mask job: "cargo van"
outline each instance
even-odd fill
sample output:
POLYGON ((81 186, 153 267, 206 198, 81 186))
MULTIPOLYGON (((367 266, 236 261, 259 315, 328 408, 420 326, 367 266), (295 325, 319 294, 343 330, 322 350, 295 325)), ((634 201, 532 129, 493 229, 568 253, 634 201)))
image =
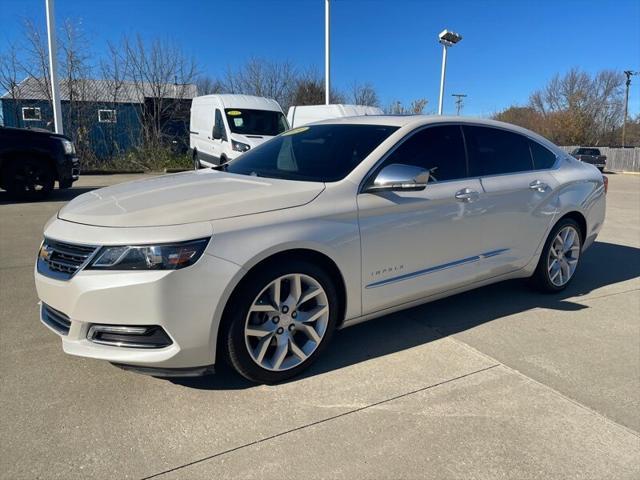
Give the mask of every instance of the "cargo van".
POLYGON ((209 167, 221 164, 233 159, 244 152, 287 130, 289 126, 280 106, 275 100, 262 97, 230 94, 216 94, 193 98, 190 119, 190 152, 195 169, 205 166, 209 167))
POLYGON ((294 106, 289 108, 287 117, 290 127, 293 128, 315 122, 337 118, 346 117, 368 115, 383 115, 384 113, 380 108, 376 107, 361 105, 337 104, 330 104, 328 105, 316 105, 294 106))

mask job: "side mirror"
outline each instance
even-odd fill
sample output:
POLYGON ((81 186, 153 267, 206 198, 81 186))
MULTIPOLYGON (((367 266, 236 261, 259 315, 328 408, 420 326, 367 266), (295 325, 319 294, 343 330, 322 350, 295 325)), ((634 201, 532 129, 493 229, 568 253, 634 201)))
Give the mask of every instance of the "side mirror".
POLYGON ((221 139, 222 137, 222 133, 219 125, 215 124, 212 131, 212 138, 215 139, 221 139))
POLYGON ((428 170, 419 167, 401 164, 392 164, 383 168, 364 191, 367 193, 374 193, 384 191, 417 191, 422 190, 426 187, 430 174, 428 170))

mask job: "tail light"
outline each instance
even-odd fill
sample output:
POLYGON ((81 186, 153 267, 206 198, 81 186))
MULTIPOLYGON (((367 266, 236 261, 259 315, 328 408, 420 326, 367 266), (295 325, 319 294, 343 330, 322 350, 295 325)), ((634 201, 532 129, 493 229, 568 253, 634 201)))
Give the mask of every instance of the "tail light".
POLYGON ((603 175, 603 179, 605 194, 607 194, 608 190, 608 184, 609 182, 608 177, 603 175))

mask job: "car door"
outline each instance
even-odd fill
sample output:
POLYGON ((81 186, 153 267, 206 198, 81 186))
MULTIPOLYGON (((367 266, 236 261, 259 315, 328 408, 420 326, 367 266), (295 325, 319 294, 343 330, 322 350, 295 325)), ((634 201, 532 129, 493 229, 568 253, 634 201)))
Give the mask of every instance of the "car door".
POLYGON ((213 130, 210 133, 210 148, 208 154, 213 158, 209 159, 211 163, 219 164, 223 151, 224 146, 223 143, 227 137, 222 111, 218 107, 215 111, 213 130), (219 138, 215 138, 214 132, 217 132, 219 138))
POLYGON ((470 175, 479 176, 485 194, 480 203, 484 211, 482 228, 478 233, 482 241, 484 251, 488 253, 479 264, 480 274, 484 277, 494 276, 521 268, 531 260, 537 248, 544 239, 555 213, 552 203, 553 192, 559 185, 549 169, 555 162, 555 155, 537 143, 522 135, 511 131, 492 127, 465 125, 463 129, 467 148, 470 175), (534 164, 534 150, 539 157, 538 168, 534 164))
POLYGON ((386 165, 403 164, 417 166, 433 171, 433 177, 422 191, 392 191, 373 193, 360 193, 357 198, 361 241, 363 292, 363 312, 367 314, 473 281, 477 275, 477 262, 482 251, 481 240, 476 234, 482 222, 482 212, 476 206, 483 194, 479 178, 467 178, 467 168, 461 126, 451 124, 423 128, 407 137, 374 169, 363 187, 386 165))

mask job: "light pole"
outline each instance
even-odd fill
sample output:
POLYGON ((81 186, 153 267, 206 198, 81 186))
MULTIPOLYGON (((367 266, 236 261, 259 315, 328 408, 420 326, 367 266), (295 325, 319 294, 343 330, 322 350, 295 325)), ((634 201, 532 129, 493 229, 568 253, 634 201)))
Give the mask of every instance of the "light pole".
POLYGON ((626 127, 628 112, 628 100, 631 81, 631 76, 636 75, 640 72, 628 70, 624 72, 626 79, 625 106, 624 113, 622 135, 622 147, 625 148, 626 132, 626 127))
POLYGON ((447 48, 454 45, 462 40, 462 36, 454 32, 451 32, 445 29, 439 35, 439 43, 443 44, 442 67, 441 74, 440 93, 439 100, 438 115, 442 115, 446 68, 447 52, 447 48))
POLYGON ((59 87, 57 77, 57 66, 56 39, 54 9, 54 0, 45 0, 48 38, 49 63, 52 98, 55 132, 59 134, 63 134, 63 128, 61 106, 59 87))
POLYGON ((330 0, 325 0, 325 104, 330 105, 330 0))

